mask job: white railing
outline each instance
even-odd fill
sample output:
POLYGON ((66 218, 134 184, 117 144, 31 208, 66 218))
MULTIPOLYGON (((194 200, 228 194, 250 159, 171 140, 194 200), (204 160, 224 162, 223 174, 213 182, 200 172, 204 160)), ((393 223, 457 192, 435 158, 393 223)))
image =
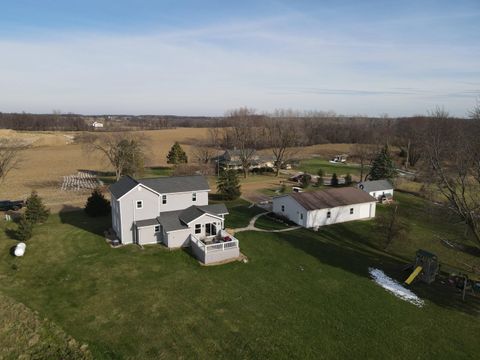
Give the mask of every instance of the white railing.
POLYGON ((222 229, 219 236, 223 237, 230 237, 231 240, 207 245, 205 244, 193 234, 191 234, 191 241, 199 248, 205 253, 217 251, 223 251, 231 249, 238 248, 239 246, 239 241, 231 235, 222 229))

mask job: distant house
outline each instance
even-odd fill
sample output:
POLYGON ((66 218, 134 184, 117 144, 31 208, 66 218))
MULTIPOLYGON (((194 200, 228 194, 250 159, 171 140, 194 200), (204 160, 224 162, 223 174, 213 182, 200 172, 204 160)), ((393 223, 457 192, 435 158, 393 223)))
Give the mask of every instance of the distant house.
POLYGON ((383 202, 392 200, 394 191, 393 185, 387 180, 376 180, 374 181, 367 181, 361 182, 356 186, 360 189, 364 191, 376 199, 380 202, 383 202))
POLYGON ((112 213, 112 226, 117 237, 122 244, 162 244, 169 248, 192 247, 193 252, 198 259, 205 263, 218 262, 239 257, 239 244, 237 239, 227 233, 224 229, 224 216, 229 213, 224 204, 208 204, 209 185, 203 176, 179 176, 137 180, 127 176, 110 186, 112 213))
POLYGON ((92 123, 92 127, 95 128, 102 128, 104 127, 103 123, 96 121, 92 123))
POLYGON ((285 217, 297 224, 307 228, 316 228, 327 225, 357 220, 374 218, 376 209, 376 200, 366 193, 356 188, 350 187, 336 188, 312 192, 293 193, 273 198, 273 212, 277 214, 285 217))
MULTIPOLYGON (((238 170, 242 169, 242 150, 232 149, 234 150, 227 150, 221 155, 213 159, 221 168, 226 169, 231 169, 238 170)), ((255 150, 251 149, 243 150, 243 154, 249 154, 250 165, 249 170, 261 168, 274 168, 274 160, 272 157, 259 155, 255 150)))

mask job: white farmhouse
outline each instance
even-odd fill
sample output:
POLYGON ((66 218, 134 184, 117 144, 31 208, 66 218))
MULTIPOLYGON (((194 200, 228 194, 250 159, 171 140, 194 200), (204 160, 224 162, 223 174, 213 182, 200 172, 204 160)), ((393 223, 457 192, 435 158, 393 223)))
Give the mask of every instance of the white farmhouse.
POLYGON ((137 180, 131 177, 126 176, 110 186, 112 213, 112 227, 118 239, 123 244, 162 244, 170 248, 192 247, 193 252, 199 260, 205 263, 219 262, 239 257, 239 245, 238 240, 224 230, 224 216, 229 213, 224 204, 208 204, 209 185, 204 176, 183 176, 142 179, 137 180))
POLYGON ((104 127, 103 123, 95 121, 95 122, 92 123, 92 127, 96 129, 97 128, 102 128, 104 127))
POLYGON ((307 228, 317 228, 321 226, 363 219, 370 219, 375 217, 376 204, 376 200, 368 194, 356 188, 350 187, 343 188, 334 188, 312 192, 293 193, 273 198, 273 211, 277 214, 285 217, 297 224, 307 228))
POLYGON ((388 201, 393 199, 393 195, 394 189, 392 184, 387 180, 377 180, 373 181, 369 181, 361 182, 357 185, 359 189, 364 191, 376 199, 381 202, 388 201))

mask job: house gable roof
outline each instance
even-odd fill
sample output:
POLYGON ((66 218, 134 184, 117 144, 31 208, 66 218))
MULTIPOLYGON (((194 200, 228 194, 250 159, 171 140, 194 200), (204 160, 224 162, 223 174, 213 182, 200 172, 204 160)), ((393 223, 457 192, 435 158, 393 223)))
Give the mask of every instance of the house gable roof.
POLYGON ((213 204, 215 205, 199 206, 194 205, 184 210, 172 211, 163 213, 157 218, 158 222, 162 225, 166 232, 185 229, 189 228, 187 224, 195 220, 204 215, 210 215, 218 217, 223 214, 228 214, 228 210, 224 204, 213 204))
POLYGON ((387 180, 376 180, 372 181, 367 181, 359 183, 358 186, 361 189, 367 192, 378 191, 393 189, 393 185, 387 180))
POLYGON ((292 193, 288 196, 292 198, 304 208, 309 211, 311 210, 324 209, 370 202, 374 202, 377 200, 367 193, 359 189, 351 187, 345 187, 343 188, 333 188, 325 190, 312 192, 292 193))
POLYGON ((109 189, 112 195, 117 199, 118 199, 127 193, 139 184, 136 180, 129 176, 124 176, 118 181, 111 185, 110 185, 109 189))
POLYGON ((158 178, 142 179, 138 180, 138 182, 146 186, 159 193, 164 194, 181 192, 202 191, 207 191, 211 190, 205 177, 200 175, 195 175, 193 176, 182 176, 162 177, 158 178))

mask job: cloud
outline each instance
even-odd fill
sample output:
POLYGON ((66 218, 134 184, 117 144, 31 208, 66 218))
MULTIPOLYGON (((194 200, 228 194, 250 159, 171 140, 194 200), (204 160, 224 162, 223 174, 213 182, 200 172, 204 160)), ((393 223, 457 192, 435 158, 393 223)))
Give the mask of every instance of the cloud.
POLYGON ((83 113, 131 113, 222 114, 225 110, 244 105, 266 111, 281 108, 314 109, 332 109, 342 113, 352 113, 405 115, 423 112, 440 103, 460 116, 473 105, 471 99, 478 88, 478 46, 466 47, 458 45, 453 53, 446 45, 425 46, 397 44, 329 30, 323 27, 303 28, 293 26, 306 18, 299 14, 255 20, 230 22, 179 30, 157 31, 135 35, 76 32, 59 34, 43 33, 32 39, 0 39, 2 54, 0 58, 0 111, 23 111, 48 112, 54 109, 83 113))

